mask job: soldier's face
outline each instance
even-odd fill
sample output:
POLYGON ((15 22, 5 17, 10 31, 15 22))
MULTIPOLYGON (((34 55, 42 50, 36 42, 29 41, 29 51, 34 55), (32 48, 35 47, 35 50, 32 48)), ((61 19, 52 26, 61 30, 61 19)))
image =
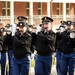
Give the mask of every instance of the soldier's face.
POLYGON ((48 23, 44 23, 44 29, 47 31, 51 30, 51 23, 49 21, 48 23))
POLYGON ((70 31, 71 27, 72 26, 67 26, 67 30, 68 28, 70 31))
POLYGON ((27 28, 28 27, 19 27, 19 31, 22 32, 26 32, 27 28))

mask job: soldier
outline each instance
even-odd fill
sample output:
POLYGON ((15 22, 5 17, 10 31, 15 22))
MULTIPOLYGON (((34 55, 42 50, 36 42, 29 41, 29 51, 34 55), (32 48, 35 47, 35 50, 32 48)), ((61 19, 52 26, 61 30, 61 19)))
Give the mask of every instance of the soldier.
POLYGON ((12 60, 13 64, 13 75, 21 75, 19 74, 24 75, 28 75, 29 74, 29 70, 30 64, 29 55, 31 51, 30 49, 31 45, 31 41, 32 37, 31 36, 27 31, 27 27, 26 22, 27 18, 22 16, 20 16, 17 18, 19 21, 17 25, 19 27, 19 31, 15 33, 15 36, 14 34, 12 38, 12 42, 13 50, 12 48, 13 56, 12 60))
POLYGON ((69 75, 70 75, 74 75, 74 71, 75 57, 75 53, 72 49, 70 45, 70 33, 71 29, 72 21, 68 21, 66 22, 67 28, 62 34, 62 53, 61 57, 62 61, 61 67, 62 75, 68 75, 67 73, 69 73, 69 75))
MULTIPOLYGON (((9 38, 6 38, 6 42, 8 47, 8 55, 9 67, 9 75, 13 75, 13 71, 12 60, 13 55, 12 52, 12 40, 10 38, 9 42, 7 39, 9 38)), ((8 36, 12 37, 12 34, 11 29, 12 25, 8 24, 5 26, 6 32, 6 36, 10 35, 8 36)))
POLYGON ((55 38, 56 38, 55 34, 52 30, 51 28, 51 24, 53 21, 53 19, 49 17, 44 17, 42 18, 43 26, 44 30, 39 32, 37 35, 35 47, 36 47, 37 55, 35 63, 35 75, 50 75, 51 71, 52 61, 52 54, 54 53, 55 49, 55 38))
MULTIPOLYGON (((75 62, 75 22, 73 22, 73 28, 70 32, 70 45, 72 49, 74 56, 73 55, 74 61, 75 62)), ((73 71, 75 71, 75 63, 73 65, 73 71)))
POLYGON ((4 23, 0 23, 0 46, 1 58, 1 63, 0 61, 1 65, 1 75, 5 75, 5 71, 6 61, 6 52, 7 48, 5 44, 5 32, 4 23))
POLYGON ((66 22, 65 21, 61 21, 61 24, 57 30, 56 35, 56 63, 57 61, 56 66, 57 74, 59 75, 63 74, 61 72, 61 60, 62 48, 62 38, 61 33, 64 32, 65 28, 66 28, 65 25, 66 22))

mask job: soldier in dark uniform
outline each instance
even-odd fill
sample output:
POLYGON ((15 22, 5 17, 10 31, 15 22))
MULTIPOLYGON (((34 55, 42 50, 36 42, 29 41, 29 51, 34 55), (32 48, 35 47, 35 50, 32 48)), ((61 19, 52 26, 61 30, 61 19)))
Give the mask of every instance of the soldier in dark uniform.
POLYGON ((49 17, 43 17, 42 20, 43 25, 44 29, 44 30, 38 33, 37 35, 35 47, 36 47, 37 55, 35 63, 35 75, 50 75, 51 71, 52 61, 52 54, 54 53, 55 49, 55 41, 56 37, 55 33, 51 30, 51 24, 53 21, 53 19, 49 17))
POLYGON ((62 48, 62 38, 61 33, 64 32, 64 31, 66 27, 65 24, 67 23, 65 21, 61 21, 61 24, 57 30, 56 35, 56 66, 57 74, 59 75, 63 74, 61 72, 61 60, 62 48))
POLYGON ((12 48, 13 56, 12 60, 13 62, 13 75, 21 75, 19 74, 24 75, 28 75, 29 74, 29 70, 30 64, 29 55, 31 51, 31 49, 30 51, 32 37, 31 36, 27 31, 27 29, 26 22, 27 18, 22 16, 20 16, 17 18, 19 21, 17 25, 19 27, 19 31, 15 33, 15 35, 10 39, 12 39, 12 43, 13 49, 12 48))
MULTIPOLYGON (((8 47, 8 55, 9 67, 9 75, 13 75, 13 71, 12 60, 13 55, 12 50, 12 40, 10 38, 9 42, 7 39, 9 38, 6 38, 6 42, 8 47)), ((8 36, 12 37, 12 34, 11 29, 12 25, 8 24, 5 26, 6 32, 6 36, 10 35, 8 36)))
POLYGON ((0 46, 1 58, 1 63, 0 61, 1 67, 1 75, 5 75, 5 71, 6 61, 6 54, 7 48, 5 42, 5 37, 6 37, 4 25, 3 23, 0 23, 0 46))
POLYGON ((69 75, 74 75, 74 71, 75 57, 75 53, 72 49, 70 45, 70 37, 71 25, 73 24, 72 21, 67 21, 66 23, 67 27, 66 32, 65 30, 62 34, 62 53, 61 57, 62 61, 61 67, 62 75, 68 75, 69 72, 69 75))
MULTIPOLYGON (((74 62, 75 62, 75 22, 73 22, 73 27, 71 31, 70 32, 70 45, 72 49, 74 56, 73 54, 74 62)), ((75 70, 75 63, 73 64, 73 68, 72 68, 74 72, 75 70)))

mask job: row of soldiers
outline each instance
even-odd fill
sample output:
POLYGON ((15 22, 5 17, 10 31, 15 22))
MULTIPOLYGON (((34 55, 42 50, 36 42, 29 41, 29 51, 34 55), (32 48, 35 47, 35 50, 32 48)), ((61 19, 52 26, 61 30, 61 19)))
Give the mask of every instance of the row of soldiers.
POLYGON ((69 72, 69 75, 74 75, 75 63, 75 30, 74 32, 75 28, 75 23, 74 23, 71 21, 66 21, 68 22, 62 21, 60 27, 58 28, 56 34, 52 29, 52 25, 53 19, 49 17, 46 17, 46 16, 42 18, 42 22, 41 27, 42 27, 41 31, 36 34, 35 31, 36 28, 31 26, 30 25, 30 29, 28 26, 26 22, 27 18, 22 16, 20 16, 16 18, 19 20, 19 21, 17 25, 16 31, 15 34, 11 34, 13 33, 10 28, 11 26, 12 25, 7 25, 5 31, 2 30, 4 30, 1 26, 3 26, 4 25, 0 25, 0 46, 1 58, 1 75, 4 75, 6 56, 6 51, 8 52, 9 60, 9 75, 27 75, 29 74, 30 66, 30 58, 28 57, 32 57, 34 53, 34 49, 35 49, 37 53, 35 61, 35 75, 49 75, 51 74, 52 62, 52 56, 56 51, 56 58, 57 62, 56 64, 57 74, 60 75, 68 75, 69 72), (71 24, 73 27, 73 29, 71 29, 71 24))
POLYGON ((56 67, 58 75, 74 75, 75 67, 75 22, 70 21, 64 22, 66 21, 61 21, 61 24, 57 30, 56 37, 56 56, 57 62, 56 67))

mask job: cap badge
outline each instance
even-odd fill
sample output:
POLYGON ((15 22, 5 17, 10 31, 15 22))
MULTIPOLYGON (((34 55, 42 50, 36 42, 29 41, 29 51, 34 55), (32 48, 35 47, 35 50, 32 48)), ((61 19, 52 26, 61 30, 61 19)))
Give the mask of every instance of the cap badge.
POLYGON ((20 26, 22 26, 22 23, 20 23, 20 26))

